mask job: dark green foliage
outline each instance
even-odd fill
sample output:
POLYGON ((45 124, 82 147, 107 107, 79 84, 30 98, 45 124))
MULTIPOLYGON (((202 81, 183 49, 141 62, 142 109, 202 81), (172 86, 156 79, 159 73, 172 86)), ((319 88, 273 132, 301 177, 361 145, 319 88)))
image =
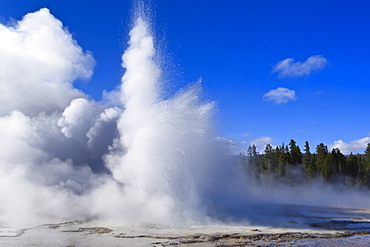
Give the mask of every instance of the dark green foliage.
POLYGON ((334 175, 339 174, 345 174, 345 172, 347 169, 347 160, 343 154, 342 154, 338 148, 333 148, 333 149, 331 153, 333 162, 331 168, 332 172, 334 175))
POLYGON ((276 173, 280 176, 285 176, 287 175, 288 157, 284 144, 281 147, 277 146, 275 152, 275 158, 277 162, 277 169, 276 173))
POLYGON ((370 142, 369 144, 368 142, 367 147, 365 151, 364 158, 364 164, 366 172, 368 177, 370 177, 369 172, 370 174, 370 142))
POLYGON ((302 154, 300 150, 299 146, 297 146, 295 141, 292 139, 291 138, 289 145, 290 152, 289 155, 289 164, 295 165, 300 164, 302 164, 302 154))
POLYGON ((357 164, 358 168, 357 181, 357 185, 360 186, 365 186, 369 184, 369 181, 367 173, 366 164, 366 159, 362 156, 356 155, 357 164))
POLYGON ((320 143, 316 148, 316 165, 318 173, 325 179, 327 179, 330 175, 330 169, 329 164, 330 156, 327 161, 325 161, 328 154, 329 153, 327 147, 322 143, 320 143))
POLYGON ((309 179, 311 179, 313 178, 316 171, 316 169, 314 159, 312 153, 311 155, 309 144, 307 140, 305 143, 304 153, 305 151, 302 162, 305 167, 306 172, 309 179))
POLYGON ((370 188, 370 144, 368 144, 364 154, 359 154, 355 155, 351 154, 347 156, 343 155, 339 149, 334 147, 330 153, 327 147, 322 143, 316 146, 316 153, 311 153, 309 143, 306 141, 303 149, 304 153, 302 154, 299 147, 293 139, 291 139, 289 145, 282 145, 274 147, 270 144, 266 144, 263 154, 258 153, 255 145, 250 146, 247 151, 246 157, 246 161, 248 165, 248 169, 256 178, 261 179, 261 177, 274 176, 277 180, 287 182, 291 184, 297 184, 297 180, 303 183, 316 177, 320 177, 327 181, 339 183, 349 186, 355 186, 359 188, 365 187, 370 188), (302 178, 297 179, 297 170, 302 178))
POLYGON ((271 174, 276 172, 277 170, 277 162, 275 154, 275 151, 272 146, 273 145, 267 144, 264 151, 265 155, 264 156, 264 165, 265 173, 267 174, 271 174))
POLYGON ((247 151, 247 161, 248 167, 249 172, 257 176, 258 176, 258 174, 262 173, 262 169, 261 158, 259 154, 256 150, 257 150, 256 146, 253 144, 251 147, 250 145, 247 151))
POLYGON ((359 169, 359 163, 356 156, 351 153, 353 152, 351 152, 347 159, 347 165, 346 169, 344 173, 351 177, 357 177, 357 176, 359 169))

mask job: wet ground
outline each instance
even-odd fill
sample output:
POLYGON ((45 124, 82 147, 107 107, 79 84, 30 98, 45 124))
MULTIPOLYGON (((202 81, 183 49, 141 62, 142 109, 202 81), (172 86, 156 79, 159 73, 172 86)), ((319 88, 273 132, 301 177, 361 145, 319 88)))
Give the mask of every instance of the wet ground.
POLYGON ((95 221, 75 221, 24 227, 12 227, 5 225, 0 226, 0 246, 59 246, 63 247, 82 246, 198 246, 311 246, 370 246, 370 210, 358 208, 324 207, 318 207, 294 205, 254 205, 255 217, 251 217, 250 224, 222 224, 200 225, 174 226, 146 225, 127 226, 95 221))

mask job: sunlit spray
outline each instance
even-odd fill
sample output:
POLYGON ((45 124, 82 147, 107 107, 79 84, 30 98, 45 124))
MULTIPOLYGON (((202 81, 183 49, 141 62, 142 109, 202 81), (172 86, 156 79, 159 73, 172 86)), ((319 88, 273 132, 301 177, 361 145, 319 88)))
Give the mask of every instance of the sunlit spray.
POLYGON ((214 111, 215 102, 202 102, 200 81, 179 92, 172 98, 164 100, 160 92, 161 70, 156 63, 158 59, 154 46, 155 42, 145 15, 139 9, 140 16, 136 19, 134 27, 130 32, 129 46, 122 57, 122 66, 127 70, 122 78, 121 93, 121 99, 124 106, 124 111, 118 121, 120 151, 116 154, 109 155, 107 159, 108 165, 115 179, 124 185, 124 191, 134 208, 142 208, 153 215, 147 216, 145 220, 152 218, 168 223, 178 220, 183 221, 193 215, 193 220, 199 217, 209 205, 212 194, 225 192, 216 187, 215 180, 221 166, 226 167, 226 150, 213 133, 212 119, 214 111))

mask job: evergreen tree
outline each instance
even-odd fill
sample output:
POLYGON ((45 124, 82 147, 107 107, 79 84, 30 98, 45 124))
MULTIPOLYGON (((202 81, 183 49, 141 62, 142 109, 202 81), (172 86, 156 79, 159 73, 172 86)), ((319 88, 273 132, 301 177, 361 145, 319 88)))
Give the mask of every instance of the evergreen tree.
POLYGON ((343 154, 342 154, 338 148, 333 148, 332 152, 331 152, 333 160, 333 166, 331 167, 333 174, 344 174, 347 169, 347 160, 343 154))
POLYGON ((334 166, 334 158, 332 153, 327 153, 327 155, 325 157, 324 163, 320 166, 320 170, 319 171, 321 176, 326 180, 328 180, 331 175, 333 175, 333 169, 332 169, 334 166))
POLYGON ((297 146, 295 141, 292 139, 291 138, 289 145, 290 152, 289 163, 293 165, 302 164, 302 154, 300 150, 299 146, 297 146))
POLYGON ((282 172, 282 158, 281 158, 283 154, 280 147, 278 145, 275 149, 274 156, 277 163, 276 173, 280 176, 283 176, 284 174, 284 172, 282 172))
POLYGON ((253 157, 257 154, 256 147, 254 144, 253 145, 248 147, 247 152, 247 156, 252 157, 253 157))
POLYGON ((248 164, 248 169, 258 178, 270 178, 259 175, 264 174, 275 174, 284 180, 281 181, 287 181, 290 165, 294 165, 303 164, 309 180, 317 175, 322 176, 325 180, 329 180, 336 175, 340 175, 345 177, 344 181, 346 185, 354 185, 357 187, 366 187, 370 188, 370 143, 368 144, 364 154, 361 154, 344 156, 338 148, 333 148, 330 153, 327 147, 322 143, 316 146, 316 152, 311 153, 308 141, 305 142, 303 155, 295 141, 291 138, 289 145, 276 146, 274 149, 270 143, 266 145, 263 154, 259 154, 254 144, 248 148, 247 153, 243 158, 248 164))
POLYGON ((366 162, 370 161, 370 143, 368 143, 364 153, 365 160, 368 161, 366 162))
POLYGON ((330 168, 328 168, 328 165, 329 159, 326 163, 325 161, 326 157, 328 154, 329 153, 327 147, 322 143, 320 143, 316 148, 316 163, 315 165, 319 174, 324 178, 327 179, 330 172, 330 168))
POLYGON ((353 177, 357 177, 358 175, 359 166, 358 161, 356 156, 351 153, 353 152, 351 152, 347 159, 347 165, 345 173, 346 174, 349 176, 353 177))
POLYGON ((304 155, 303 160, 302 162, 305 167, 306 172, 309 179, 313 178, 315 170, 314 163, 314 161, 312 155, 310 151, 310 149, 308 141, 305 142, 304 151, 305 152, 304 155))
POLYGON ((370 143, 368 143, 366 149, 364 153, 365 153, 364 156, 364 160, 366 168, 366 169, 369 173, 370 169, 370 143))
POLYGON ((287 172, 289 151, 284 145, 284 142, 280 147, 276 147, 275 151, 275 155, 277 164, 277 174, 282 177, 285 176, 287 176, 287 172), (288 154, 287 151, 287 150, 288 150, 288 154))
POLYGON ((277 163, 274 152, 276 152, 275 151, 270 143, 265 146, 264 155, 264 163, 266 171, 265 173, 269 174, 274 173, 276 172, 277 168, 277 163))
POLYGON ((361 186, 368 186, 369 180, 369 178, 367 174, 367 166, 365 157, 359 154, 356 155, 356 156, 358 167, 357 184, 361 186))
POLYGON ((257 154, 256 147, 253 143, 253 145, 248 147, 247 152, 248 164, 251 168, 252 167, 256 166, 257 162, 257 154))
POLYGON ((251 147, 250 145, 247 151, 247 157, 249 161, 248 163, 250 172, 256 176, 258 177, 262 172, 263 168, 263 162, 259 154, 255 145, 253 144, 251 147))

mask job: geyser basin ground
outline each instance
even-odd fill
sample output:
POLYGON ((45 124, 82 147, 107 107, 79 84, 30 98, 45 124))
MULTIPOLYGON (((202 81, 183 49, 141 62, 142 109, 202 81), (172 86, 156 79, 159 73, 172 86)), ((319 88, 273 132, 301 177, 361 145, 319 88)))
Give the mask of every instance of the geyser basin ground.
POLYGON ((268 224, 240 225, 231 224, 191 225, 176 226, 172 225, 120 225, 97 221, 75 221, 51 224, 46 224, 24 228, 8 228, 2 224, 0 231, 0 246, 119 246, 255 246, 366 246, 370 244, 370 209, 330 207, 320 207, 293 205, 255 205, 255 214, 265 219, 268 224))

